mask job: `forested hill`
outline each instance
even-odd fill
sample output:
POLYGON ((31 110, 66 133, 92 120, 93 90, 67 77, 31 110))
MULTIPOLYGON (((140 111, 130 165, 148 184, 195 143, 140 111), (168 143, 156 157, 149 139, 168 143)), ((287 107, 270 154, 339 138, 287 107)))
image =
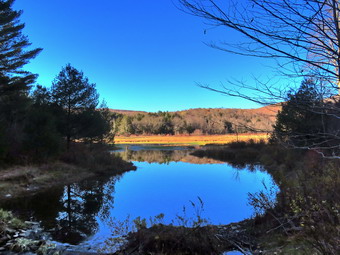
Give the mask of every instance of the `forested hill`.
POLYGON ((112 109, 110 110, 115 116, 115 122, 114 127, 116 135, 147 134, 217 134, 253 132, 262 132, 271 131, 276 118, 276 115, 281 106, 266 106, 258 109, 236 109, 214 108, 202 108, 171 112, 159 112, 155 113, 139 111, 119 110, 112 109))

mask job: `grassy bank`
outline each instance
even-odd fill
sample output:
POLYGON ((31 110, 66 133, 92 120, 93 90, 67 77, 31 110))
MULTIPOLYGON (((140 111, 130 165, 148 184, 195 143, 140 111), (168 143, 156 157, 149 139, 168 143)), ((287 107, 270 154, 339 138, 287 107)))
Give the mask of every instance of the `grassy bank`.
POLYGON ((253 141, 267 140, 269 136, 267 133, 245 133, 241 134, 217 135, 157 135, 143 136, 145 135, 137 136, 119 136, 115 137, 115 144, 151 144, 174 145, 195 145, 218 144, 226 144, 239 141, 248 141, 252 139, 253 141))
POLYGON ((69 184, 96 175, 116 175, 136 168, 133 165, 110 153, 108 146, 96 145, 73 144, 71 148, 57 159, 37 164, 10 166, 0 170, 0 199, 8 199, 20 196, 31 195, 54 186, 69 184))

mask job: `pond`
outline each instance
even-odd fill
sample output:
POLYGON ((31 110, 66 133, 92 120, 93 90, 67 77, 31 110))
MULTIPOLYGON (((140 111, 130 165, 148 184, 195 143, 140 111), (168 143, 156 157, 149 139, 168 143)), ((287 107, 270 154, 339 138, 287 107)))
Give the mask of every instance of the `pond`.
POLYGON ((253 210, 248 204, 248 193, 257 192, 267 186, 275 186, 270 175, 259 166, 247 167, 237 167, 224 162, 205 158, 199 158, 189 155, 195 148, 185 147, 170 147, 126 146, 117 151, 124 159, 132 161, 137 167, 136 171, 127 172, 121 176, 108 176, 89 179, 62 187, 56 187, 44 192, 28 198, 11 200, 0 206, 20 214, 27 219, 39 221, 45 230, 50 232, 54 240, 77 245, 86 243, 94 246, 102 244, 105 239, 109 238, 117 225, 123 229, 134 219, 138 217, 155 220, 162 223, 189 226, 199 219, 204 219, 210 224, 226 224, 243 220, 252 216, 253 210))

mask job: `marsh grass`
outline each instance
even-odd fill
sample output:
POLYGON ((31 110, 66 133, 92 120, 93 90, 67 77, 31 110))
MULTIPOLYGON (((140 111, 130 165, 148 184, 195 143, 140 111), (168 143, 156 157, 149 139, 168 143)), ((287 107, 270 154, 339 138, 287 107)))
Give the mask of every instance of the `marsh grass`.
POLYGON ((218 144, 227 144, 235 142, 248 141, 252 139, 256 142, 263 140, 267 141, 269 139, 269 135, 266 133, 245 133, 241 134, 215 135, 152 135, 148 136, 144 135, 138 136, 119 136, 115 137, 115 144, 150 144, 175 145, 195 145, 218 144))
POLYGON ((216 254, 215 251, 219 250, 219 243, 217 239, 212 236, 217 230, 209 225, 209 220, 202 217, 202 213, 204 210, 204 201, 198 196, 196 201, 190 201, 190 209, 192 209, 192 215, 188 214, 189 209, 184 206, 182 212, 178 213, 174 219, 168 221, 172 222, 166 226, 164 222, 165 215, 162 213, 148 219, 138 217, 132 220, 129 215, 125 220, 121 221, 114 218, 110 220, 110 226, 112 231, 112 235, 106 242, 106 248, 101 249, 101 251, 110 251, 117 243, 122 242, 124 235, 127 240, 123 253, 133 249, 137 249, 139 253, 135 254, 216 254))

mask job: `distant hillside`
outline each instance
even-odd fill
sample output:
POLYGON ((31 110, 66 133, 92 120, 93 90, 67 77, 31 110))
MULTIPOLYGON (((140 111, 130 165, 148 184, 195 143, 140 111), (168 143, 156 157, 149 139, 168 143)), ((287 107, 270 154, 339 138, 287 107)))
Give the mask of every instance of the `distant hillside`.
POLYGON ((141 111, 121 110, 111 109, 110 111, 116 114, 116 119, 114 127, 116 134, 121 135, 144 134, 219 134, 253 132, 267 132, 271 131, 276 119, 276 115, 281 107, 277 105, 272 105, 254 109, 237 109, 215 108, 201 108, 170 112, 161 112, 153 113, 141 111))
POLYGON ((146 114, 149 112, 142 111, 126 110, 113 109, 109 109, 111 113, 112 112, 120 114, 131 115, 135 115, 139 113, 140 114, 146 114))

